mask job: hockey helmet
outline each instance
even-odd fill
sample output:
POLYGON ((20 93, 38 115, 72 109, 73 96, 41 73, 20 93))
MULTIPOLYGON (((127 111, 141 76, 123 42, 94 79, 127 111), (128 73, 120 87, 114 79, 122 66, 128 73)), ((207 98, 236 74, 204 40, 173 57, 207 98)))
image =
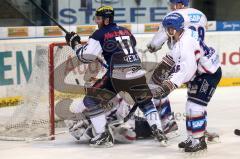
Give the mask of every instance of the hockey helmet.
POLYGON ((178 3, 182 3, 184 6, 188 6, 189 2, 189 0, 170 0, 170 3, 174 4, 178 3))
POLYGON ((100 16, 104 18, 109 18, 111 23, 112 21, 113 23, 114 17, 114 11, 113 7, 109 6, 103 6, 99 8, 96 10, 95 16, 100 16))
POLYGON ((168 28, 172 28, 176 30, 177 31, 179 31, 184 28, 184 19, 182 15, 178 13, 173 13, 165 17, 162 23, 164 28, 166 29, 168 28))

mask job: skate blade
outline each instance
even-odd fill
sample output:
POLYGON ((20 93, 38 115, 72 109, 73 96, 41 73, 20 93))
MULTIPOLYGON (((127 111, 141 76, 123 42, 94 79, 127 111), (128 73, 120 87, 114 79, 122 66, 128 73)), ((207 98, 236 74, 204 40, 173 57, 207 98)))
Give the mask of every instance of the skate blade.
POLYGON ((162 140, 164 141, 159 141, 160 143, 161 148, 162 147, 166 147, 170 145, 168 144, 167 140, 162 140))
POLYGON ((185 152, 184 150, 186 157, 187 158, 193 158, 204 157, 207 153, 208 152, 207 149, 203 149, 205 150, 201 150, 196 152, 185 152))
POLYGON ((181 152, 184 152, 184 148, 179 148, 178 146, 178 150, 181 152))
POLYGON ((99 145, 89 144, 90 147, 97 148, 108 148, 113 147, 114 144, 112 143, 106 143, 102 145, 99 145))
POLYGON ((214 144, 221 143, 220 137, 216 137, 212 138, 207 138, 207 144, 214 144))
POLYGON ((169 140, 170 139, 176 138, 180 136, 180 134, 178 130, 177 130, 170 132, 166 134, 166 136, 169 140))

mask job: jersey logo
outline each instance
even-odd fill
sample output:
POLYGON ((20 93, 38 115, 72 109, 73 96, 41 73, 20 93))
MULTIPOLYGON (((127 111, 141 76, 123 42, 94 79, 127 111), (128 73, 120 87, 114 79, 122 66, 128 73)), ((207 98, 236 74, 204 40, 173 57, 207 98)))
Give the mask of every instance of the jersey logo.
POLYGON ((192 125, 193 129, 199 129, 203 127, 205 123, 205 119, 201 119, 203 120, 193 121, 192 120, 192 125))
POLYGON ((194 23, 198 23, 200 20, 202 16, 201 14, 188 14, 189 18, 190 18, 190 22, 194 23))

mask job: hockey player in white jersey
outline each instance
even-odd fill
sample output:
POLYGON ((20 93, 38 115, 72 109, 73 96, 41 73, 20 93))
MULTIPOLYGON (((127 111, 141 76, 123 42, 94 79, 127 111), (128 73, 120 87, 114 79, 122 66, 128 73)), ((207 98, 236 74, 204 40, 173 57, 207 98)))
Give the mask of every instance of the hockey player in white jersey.
MULTIPOLYGON (((184 26, 190 28, 199 32, 199 37, 204 38, 207 22, 206 16, 201 12, 198 10, 192 8, 188 8, 189 2, 189 0, 170 0, 170 7, 173 11, 168 14, 174 13, 176 12, 181 14, 184 18, 184 26)), ((167 132, 176 131, 178 128, 177 124, 174 118, 169 99, 167 97, 162 99, 161 98, 161 102, 157 99, 153 100, 155 101, 155 105, 160 105, 158 106, 160 110, 161 111, 160 116, 162 123, 163 129, 167 132)), ((175 64, 170 56, 165 56, 160 64, 157 66, 152 75, 150 83, 157 84, 161 84, 161 81, 168 76, 171 71, 171 70, 175 64), (163 72, 160 72, 161 67, 165 68, 163 72)), ((162 48, 162 45, 167 41, 168 37, 166 32, 162 26, 160 24, 160 28, 153 38, 150 43, 148 43, 147 47, 150 52, 155 52, 162 48)))
MULTIPOLYGON (((188 7, 189 3, 189 0, 170 0, 170 7, 172 11, 167 15, 174 13, 178 13, 182 15, 184 19, 184 26, 198 32, 198 35, 201 40, 204 40, 205 36, 205 32, 207 27, 207 19, 205 15, 200 11, 196 9, 188 7)), ((171 56, 165 56, 162 61, 156 68, 152 76, 151 81, 154 84, 161 84, 161 81, 168 76, 175 64, 174 63, 171 56), (165 68, 162 72, 158 71, 163 68, 165 68)), ((163 123, 167 123, 167 124, 164 129, 174 130, 176 127, 176 125, 173 119, 174 119, 172 115, 170 102, 169 101, 167 97, 163 99, 162 100, 160 108, 164 110, 168 110, 169 111, 162 112, 160 117, 163 123), (168 117, 166 119, 166 116, 170 116, 168 117)), ((162 45, 167 41, 168 37, 166 32, 162 25, 160 25, 159 31, 156 33, 152 40, 148 43, 147 47, 150 52, 155 52, 162 48, 162 45)), ((218 139, 219 135, 215 133, 210 133, 206 131, 206 136, 210 138, 207 140, 211 142, 218 139)), ((154 100, 157 101, 157 99, 154 100)))
MULTIPOLYGON (((155 95, 158 95, 160 98, 165 97, 171 92, 185 83, 187 84, 188 92, 188 96, 186 104, 186 119, 187 139, 179 144, 179 148, 184 148, 185 152, 195 152, 207 149, 207 145, 205 141, 205 137, 204 133, 206 128, 207 123, 206 114, 206 108, 221 78, 222 73, 221 72, 219 57, 213 48, 208 47, 198 36, 197 32, 187 28, 184 28, 184 19, 182 15, 176 12, 170 14, 164 18, 163 23, 162 23, 168 37, 168 41, 171 51, 169 55, 174 63, 173 69, 168 78, 164 79, 155 91, 155 95)), ((162 71, 163 67, 158 71, 162 71)))
MULTIPOLYGON (((170 0, 170 5, 172 10, 173 11, 167 14, 168 15, 174 13, 178 13, 182 15, 184 19, 184 26, 198 32, 199 36, 202 39, 200 40, 204 40, 206 28, 207 26, 207 19, 205 15, 205 14, 198 10, 193 8, 188 8, 189 2, 189 0, 170 0)), ((160 25, 159 30, 155 35, 151 41, 147 46, 149 51, 151 52, 155 52, 162 48, 162 46, 168 39, 168 38, 167 34, 162 25, 160 25)))

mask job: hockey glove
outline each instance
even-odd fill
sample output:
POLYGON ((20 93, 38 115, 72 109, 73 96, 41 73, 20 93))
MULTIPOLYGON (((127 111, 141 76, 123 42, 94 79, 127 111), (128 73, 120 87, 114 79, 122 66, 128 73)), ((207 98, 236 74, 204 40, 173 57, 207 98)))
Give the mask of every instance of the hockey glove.
POLYGON ((156 48, 149 43, 148 45, 147 43, 147 48, 150 53, 156 52, 158 50, 156 48))
POLYGON ((174 62, 172 57, 168 55, 166 55, 162 60, 154 71, 154 72, 151 78, 154 84, 161 85, 163 81, 164 80, 168 78, 171 73, 172 70, 175 65, 175 62, 174 62))
POLYGON ((147 48, 150 53, 156 52, 162 48, 162 46, 164 43, 162 45, 158 45, 154 44, 151 42, 150 41, 147 45, 147 48))
POLYGON ((162 83, 162 85, 155 89, 153 92, 154 97, 160 98, 164 98, 170 94, 173 90, 177 88, 177 86, 169 80, 164 80, 162 83))
POLYGON ((76 45, 80 44, 81 43, 81 39, 79 35, 77 33, 73 32, 69 33, 68 32, 65 36, 66 43, 71 47, 73 48, 71 49, 74 49, 76 45))

